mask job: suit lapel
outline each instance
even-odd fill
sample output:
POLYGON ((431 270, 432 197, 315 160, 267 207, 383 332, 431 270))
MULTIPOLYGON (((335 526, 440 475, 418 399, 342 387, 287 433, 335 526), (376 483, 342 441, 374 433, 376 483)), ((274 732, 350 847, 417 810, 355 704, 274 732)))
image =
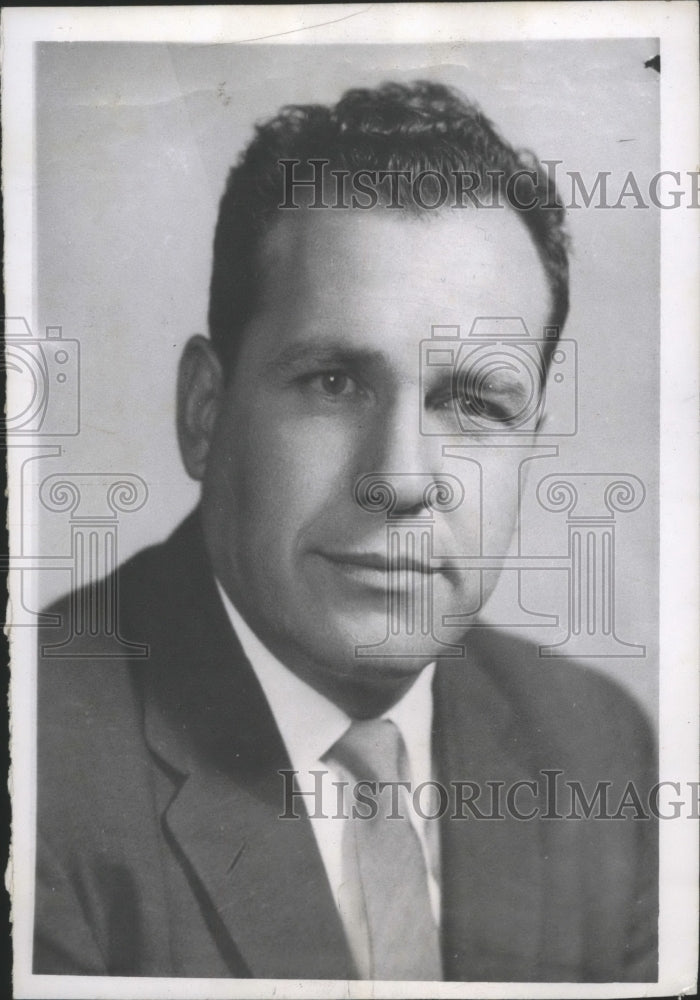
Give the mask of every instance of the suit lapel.
POLYGON ((198 773, 190 776, 166 813, 166 825, 212 904, 218 920, 255 978, 352 978, 351 967, 343 934, 308 819, 279 819, 282 808, 281 791, 277 807, 234 784, 227 776, 198 773))
POLYGON ((267 702, 234 634, 211 577, 196 523, 188 522, 168 545, 161 586, 150 599, 153 605, 143 610, 150 622, 160 622, 157 632, 152 629, 150 665, 134 667, 144 701, 146 739, 152 752, 179 777, 179 788, 164 813, 164 825, 201 897, 207 900, 220 935, 244 961, 254 978, 352 978, 351 959, 311 826, 302 807, 300 819, 280 819, 284 807, 283 782, 277 771, 291 766, 267 702))
MULTIPOLYGON (((538 822, 519 820, 507 816, 504 791, 515 782, 539 777, 530 767, 507 699, 492 680, 477 648, 481 640, 470 641, 467 660, 439 668, 435 675, 434 746, 442 783, 475 781, 482 794, 474 802, 482 814, 505 814, 503 819, 476 819, 466 807, 453 809, 456 792, 450 795, 450 808, 441 821, 441 860, 443 875, 443 948, 446 979, 460 981, 497 980, 524 981, 536 979, 540 946, 542 849, 538 822), (490 781, 505 783, 501 790, 501 806, 492 809, 490 781), (469 818, 454 818, 465 812, 469 818)), ((526 813, 533 802, 526 791, 518 805, 526 813)))

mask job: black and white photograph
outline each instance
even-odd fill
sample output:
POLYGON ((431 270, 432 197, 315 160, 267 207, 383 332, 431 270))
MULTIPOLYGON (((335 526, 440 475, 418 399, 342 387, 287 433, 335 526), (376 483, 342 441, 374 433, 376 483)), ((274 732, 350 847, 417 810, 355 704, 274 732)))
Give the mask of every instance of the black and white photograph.
POLYGON ((16 8, 2 11, 9 579, 12 847, 9 869, 16 997, 627 997, 693 993, 698 981, 697 405, 700 205, 697 4, 660 2, 326 5, 287 7, 16 8))

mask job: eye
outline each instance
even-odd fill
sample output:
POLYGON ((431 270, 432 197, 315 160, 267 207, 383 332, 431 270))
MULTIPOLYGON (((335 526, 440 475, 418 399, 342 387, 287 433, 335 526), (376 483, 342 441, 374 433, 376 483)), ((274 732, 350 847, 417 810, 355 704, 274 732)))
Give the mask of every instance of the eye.
POLYGON ((490 377, 475 377, 470 374, 462 377, 455 377, 449 390, 441 392, 430 399, 430 408, 454 418, 467 419, 475 427, 485 427, 498 424, 508 427, 519 423, 528 416, 539 399, 538 394, 531 399, 527 387, 518 382, 490 377))
POLYGON ((348 389, 351 384, 351 379, 345 373, 339 372, 329 372, 319 375, 318 377, 322 390, 329 395, 335 396, 344 394, 348 389))
POLYGON ((519 422, 531 415, 537 407, 540 397, 539 377, 523 370, 509 360, 506 364, 499 358, 486 362, 482 359, 481 363, 456 376, 453 388, 457 405, 463 414, 479 421, 500 423, 510 425, 519 422))
POLYGON ((480 416, 488 420, 507 423, 514 418, 512 407, 515 401, 506 394, 494 391, 490 387, 486 387, 478 397, 475 393, 468 395, 462 393, 457 396, 456 403, 463 414, 473 416, 480 416))
POLYGON ((305 381, 308 388, 328 398, 339 398, 356 396, 361 390, 357 382, 343 370, 329 370, 312 374, 305 381))

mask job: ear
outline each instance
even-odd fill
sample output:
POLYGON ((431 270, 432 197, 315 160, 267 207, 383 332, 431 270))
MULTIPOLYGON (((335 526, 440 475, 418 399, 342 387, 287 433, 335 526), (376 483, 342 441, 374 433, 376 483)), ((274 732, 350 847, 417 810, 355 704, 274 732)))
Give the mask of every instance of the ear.
POLYGON ((199 334, 188 340, 180 362, 177 391, 177 428, 179 445, 184 464, 188 473, 193 479, 201 480, 205 474, 208 456, 220 407, 223 399, 225 379, 221 363, 209 340, 199 334))

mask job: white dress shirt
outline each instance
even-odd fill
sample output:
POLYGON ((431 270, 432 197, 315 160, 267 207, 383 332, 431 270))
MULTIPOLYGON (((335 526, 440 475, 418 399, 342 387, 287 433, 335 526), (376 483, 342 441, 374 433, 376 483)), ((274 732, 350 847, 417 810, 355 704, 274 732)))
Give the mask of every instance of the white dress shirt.
MULTIPOLYGON (((299 791, 313 793, 318 787, 311 771, 323 771, 321 807, 315 794, 296 796, 294 804, 295 813, 306 807, 332 893, 354 952, 352 921, 341 904, 343 879, 342 842, 345 823, 338 816, 349 813, 348 801, 338 801, 338 790, 332 782, 345 780, 349 777, 334 762, 322 759, 354 721, 344 711, 289 670, 265 647, 239 614, 217 580, 217 585, 232 625, 260 683, 286 747, 296 778, 299 791)), ((399 701, 381 716, 397 725, 405 743, 413 788, 433 779, 431 744, 433 663, 424 668, 413 685, 399 701)), ((439 927, 441 894, 439 867, 439 839, 436 821, 422 817, 415 809, 407 808, 408 815, 418 835, 426 862, 431 909, 439 927)), ((420 801, 422 812, 430 814, 430 799, 427 793, 420 801)), ((284 787, 280 777, 280 815, 284 807, 284 787)))

